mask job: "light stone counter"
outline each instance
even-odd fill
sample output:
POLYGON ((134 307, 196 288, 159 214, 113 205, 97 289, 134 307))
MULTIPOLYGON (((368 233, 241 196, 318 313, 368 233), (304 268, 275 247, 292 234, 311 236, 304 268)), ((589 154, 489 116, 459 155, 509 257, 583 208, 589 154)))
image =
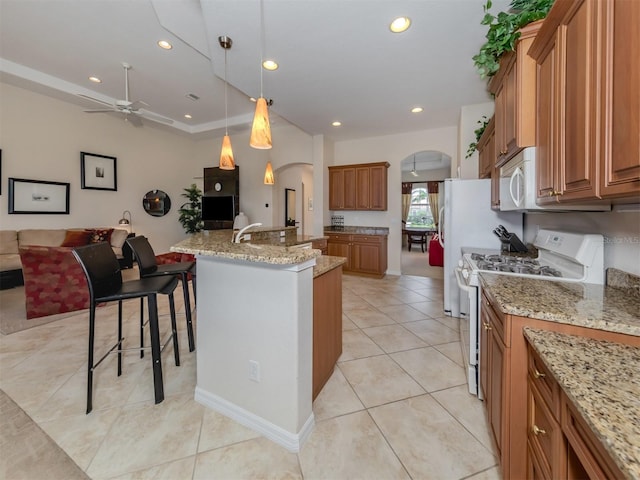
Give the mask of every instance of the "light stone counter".
MULTIPOLYGON (((255 244, 248 242, 236 244, 231 242, 232 230, 216 230, 197 233, 171 247, 171 252, 187 253, 197 255, 211 256, 228 259, 281 265, 292 264, 298 264, 312 259, 320 255, 320 251, 312 249, 303 249, 292 247, 286 247, 261 243, 255 244)), ((247 233, 251 233, 250 229, 247 233)))
POLYGON ((524 333, 558 383, 617 465, 629 478, 640 479, 640 348, 616 343, 595 340, 583 337, 563 334, 525 327, 524 333))
POLYGON ((499 274, 481 273, 482 288, 489 293, 503 313, 549 321, 626 334, 640 337, 640 297, 632 289, 618 288, 601 285, 533 279, 499 274))

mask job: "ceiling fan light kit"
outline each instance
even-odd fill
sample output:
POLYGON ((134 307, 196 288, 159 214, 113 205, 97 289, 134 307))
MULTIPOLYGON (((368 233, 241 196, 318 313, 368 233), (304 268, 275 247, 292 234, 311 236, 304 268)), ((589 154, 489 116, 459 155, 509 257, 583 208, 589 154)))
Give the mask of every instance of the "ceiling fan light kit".
POLYGON ((227 107, 228 103, 227 98, 227 52, 231 47, 233 42, 231 38, 226 36, 220 36, 218 39, 220 46, 224 49, 225 55, 224 89, 225 103, 225 135, 223 139, 219 163, 219 168, 222 170, 235 170, 235 165, 231 143, 228 133, 228 112, 227 107))

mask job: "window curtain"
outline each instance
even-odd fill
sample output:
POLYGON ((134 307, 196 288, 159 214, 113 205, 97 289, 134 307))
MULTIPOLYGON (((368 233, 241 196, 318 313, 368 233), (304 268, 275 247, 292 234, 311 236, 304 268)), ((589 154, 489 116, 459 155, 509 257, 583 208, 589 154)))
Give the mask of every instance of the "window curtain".
POLYGON ((439 220, 439 210, 438 197, 439 199, 438 190, 438 182, 427 182, 427 187, 429 203, 430 208, 434 221, 437 230, 439 220))
POLYGON ((411 204, 411 196, 413 187, 413 183, 409 182, 402 182, 402 216, 403 228, 405 224, 406 224, 411 204))

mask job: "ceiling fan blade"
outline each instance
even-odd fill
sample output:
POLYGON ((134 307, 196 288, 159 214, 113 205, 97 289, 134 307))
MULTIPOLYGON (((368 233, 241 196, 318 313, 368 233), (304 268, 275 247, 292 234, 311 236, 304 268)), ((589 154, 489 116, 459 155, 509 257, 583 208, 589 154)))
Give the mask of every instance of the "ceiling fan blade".
POLYGON ((173 124, 174 122, 172 119, 165 117, 149 112, 145 110, 137 110, 136 114, 148 119, 151 120, 162 123, 169 124, 173 124))
POLYGON ((143 101, 139 100, 137 101, 135 101, 130 104, 129 107, 132 110, 137 110, 144 107, 149 107, 150 105, 143 101))
POLYGON ((85 113, 104 113, 116 111, 113 109, 93 109, 91 110, 84 110, 85 113))
POLYGON ((105 101, 82 94, 77 94, 78 96, 97 103, 108 106, 113 107, 113 104, 106 102, 105 101))

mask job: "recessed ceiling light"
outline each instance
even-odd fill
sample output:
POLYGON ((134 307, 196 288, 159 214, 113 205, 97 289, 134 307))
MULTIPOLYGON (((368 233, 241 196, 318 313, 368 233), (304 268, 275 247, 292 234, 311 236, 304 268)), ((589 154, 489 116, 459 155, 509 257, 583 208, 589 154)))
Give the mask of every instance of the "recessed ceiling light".
POLYGON ((408 17, 398 17, 392 21, 389 27, 393 33, 400 33, 406 31, 410 27, 411 21, 408 17))
POLYGON ((157 42, 157 43, 160 48, 167 50, 169 50, 173 48, 171 44, 167 41, 165 40, 161 40, 157 42))
POLYGON ((332 126, 337 127, 341 126, 343 124, 339 121, 334 121, 333 123, 332 121, 332 126))
POLYGON ((186 114, 183 116, 187 119, 192 119, 192 115, 188 114, 186 114))
POLYGON ((278 69, 278 65, 275 61, 271 60, 265 60, 262 65, 264 69, 271 71, 278 69))
POLYGON ((94 82, 95 83, 102 83, 101 79, 95 76, 92 76, 88 77, 90 81, 94 82))
POLYGON ((412 113, 419 113, 423 112, 423 108, 418 106, 414 107, 411 110, 412 113))

